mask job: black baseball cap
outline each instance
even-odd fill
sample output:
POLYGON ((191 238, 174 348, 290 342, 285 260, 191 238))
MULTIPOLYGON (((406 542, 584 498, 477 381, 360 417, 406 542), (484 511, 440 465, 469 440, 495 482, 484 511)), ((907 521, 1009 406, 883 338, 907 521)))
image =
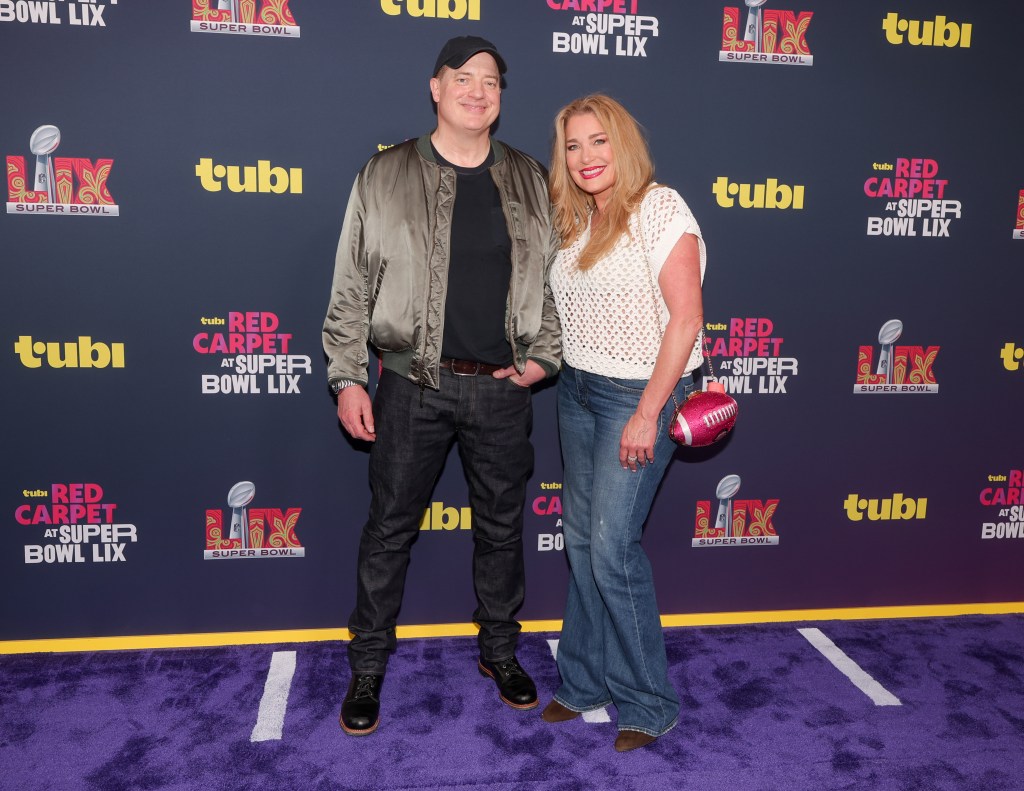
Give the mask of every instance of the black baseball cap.
POLYGON ((437 76, 442 67, 459 68, 476 53, 487 52, 493 56, 497 64, 500 74, 504 74, 507 70, 506 64, 493 43, 477 36, 466 35, 452 38, 445 43, 439 54, 434 67, 433 76, 437 76))

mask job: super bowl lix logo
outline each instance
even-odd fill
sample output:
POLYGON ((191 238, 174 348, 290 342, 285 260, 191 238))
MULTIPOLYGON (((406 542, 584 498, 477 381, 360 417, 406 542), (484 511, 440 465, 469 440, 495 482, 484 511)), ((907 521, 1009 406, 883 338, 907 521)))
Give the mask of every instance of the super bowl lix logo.
POLYGON ((289 7, 289 0, 192 0, 192 11, 191 32, 204 32, 298 38, 300 29, 289 7))
POLYGON ((36 214, 94 216, 119 216, 119 207, 114 201, 107 184, 113 164, 113 159, 90 160, 76 157, 58 157, 52 156, 62 141, 60 130, 54 125, 44 125, 34 130, 29 141, 29 150, 35 158, 34 169, 30 178, 25 156, 10 156, 6 157, 7 169, 8 199, 6 210, 8 214, 36 214))
POLYGON ((230 521, 225 536, 224 511, 219 509, 206 510, 206 548, 203 559, 265 558, 276 557, 305 557, 305 550, 299 541, 295 530, 302 508, 289 508, 284 511, 273 508, 249 508, 255 496, 255 485, 248 481, 241 481, 230 488, 227 498, 227 505, 230 509, 230 521))
POLYGON ((710 357, 716 361, 720 374, 719 378, 728 393, 786 394, 788 387, 798 374, 799 363, 797 358, 781 356, 781 349, 784 339, 776 334, 774 323, 770 318, 731 318, 728 323, 707 323, 705 327, 710 345, 710 357), (728 336, 714 335, 710 333, 728 331, 728 336))
POLYGON ((874 373, 872 369, 875 346, 859 346, 857 365, 857 376, 853 393, 937 393, 939 388, 933 369, 940 346, 895 346, 903 331, 903 324, 898 318, 883 323, 878 335, 880 349, 874 373))
POLYGON ((1019 191, 1016 219, 1016 224, 1013 233, 1013 239, 1018 240, 1024 240, 1024 190, 1019 191))
POLYGON ((867 236, 932 237, 950 237, 950 225, 954 219, 961 219, 961 201, 947 199, 946 192, 948 179, 938 178, 939 166, 935 160, 923 158, 897 158, 895 163, 872 163, 874 174, 865 181, 864 190, 866 196, 884 203, 885 216, 872 216, 867 218, 867 236))
POLYGON ((981 539, 1003 539, 1007 538, 1024 539, 1024 470, 1012 469, 1007 473, 988 475, 988 485, 980 491, 980 504, 989 509, 994 521, 982 522, 981 539))
POLYGON ((300 394, 300 378, 302 374, 311 375, 311 361, 308 355, 291 354, 292 334, 280 332, 280 320, 275 313, 266 311, 229 312, 226 319, 219 317, 204 317, 199 320, 205 329, 193 337, 193 349, 199 354, 220 357, 219 368, 225 372, 201 374, 201 389, 203 394, 300 394))
POLYGON ((55 483, 46 489, 23 490, 22 495, 29 501, 15 508, 15 520, 21 525, 41 529, 34 538, 39 542, 24 545, 24 564, 31 565, 101 563, 126 562, 125 552, 128 545, 139 541, 136 525, 114 522, 117 503, 107 502, 102 485, 91 483, 55 483))
POLYGON ((561 53, 635 57, 647 57, 647 45, 651 39, 659 37, 659 21, 657 17, 638 14, 639 0, 547 0, 548 7, 555 11, 587 11, 591 13, 573 13, 571 26, 578 29, 571 32, 554 31, 552 35, 552 52, 561 53))
POLYGON ((813 60, 806 38, 807 31, 814 13, 763 8, 768 0, 744 0, 747 11, 741 36, 741 9, 737 7, 724 7, 720 62, 742 62, 813 66, 813 60))
POLYGON ((692 547, 779 545, 779 537, 772 520, 779 504, 779 499, 759 500, 735 499, 741 484, 740 476, 731 474, 722 478, 716 488, 717 507, 713 525, 711 521, 712 505, 710 500, 697 501, 695 528, 692 547))

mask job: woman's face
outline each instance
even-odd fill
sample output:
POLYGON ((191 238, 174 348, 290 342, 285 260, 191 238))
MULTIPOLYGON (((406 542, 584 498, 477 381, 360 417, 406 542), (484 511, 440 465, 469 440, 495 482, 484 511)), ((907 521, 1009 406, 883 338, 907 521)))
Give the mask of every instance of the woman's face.
POLYGON ((571 178, 580 189, 589 194, 595 199, 598 209, 602 209, 610 196, 616 180, 614 161, 614 153, 607 134, 595 115, 591 113, 580 113, 569 118, 565 127, 566 149, 566 161, 571 178))

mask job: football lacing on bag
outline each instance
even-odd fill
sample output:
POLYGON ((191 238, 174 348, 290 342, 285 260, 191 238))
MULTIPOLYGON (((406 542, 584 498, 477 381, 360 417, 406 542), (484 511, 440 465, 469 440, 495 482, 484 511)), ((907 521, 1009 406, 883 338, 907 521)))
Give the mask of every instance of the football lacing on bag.
POLYGON ((735 404, 730 404, 712 411, 703 416, 703 421, 708 428, 712 427, 716 424, 724 422, 737 414, 737 408, 735 404))

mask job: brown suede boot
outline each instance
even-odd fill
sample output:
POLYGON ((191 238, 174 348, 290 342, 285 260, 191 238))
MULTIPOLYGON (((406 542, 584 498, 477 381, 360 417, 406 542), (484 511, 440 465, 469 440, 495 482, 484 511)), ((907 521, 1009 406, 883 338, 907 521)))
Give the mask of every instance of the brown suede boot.
POLYGON ((616 739, 615 744, 615 751, 624 752, 643 747, 650 744, 656 740, 656 737, 650 735, 642 732, 625 729, 620 731, 616 739))
POLYGON ((541 715, 543 720, 550 723, 554 723, 568 721, 580 716, 580 713, 567 708, 554 699, 545 707, 541 715))

